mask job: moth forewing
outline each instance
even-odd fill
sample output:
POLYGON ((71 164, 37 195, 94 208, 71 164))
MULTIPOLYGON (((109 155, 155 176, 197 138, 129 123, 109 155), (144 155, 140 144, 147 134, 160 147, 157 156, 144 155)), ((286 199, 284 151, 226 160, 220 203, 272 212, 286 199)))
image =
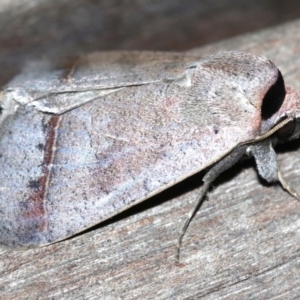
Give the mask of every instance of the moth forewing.
MULTIPOLYGON (((269 132, 282 117, 293 117, 299 106, 299 95, 289 90, 283 95, 284 86, 277 69, 268 59, 239 52, 221 52, 201 60, 184 54, 137 52, 116 52, 109 54, 95 54, 78 62, 68 81, 62 79, 63 71, 42 71, 18 76, 3 89, 1 102, 2 120, 0 131, 0 242, 7 246, 34 246, 62 240, 113 216, 193 174, 211 166, 211 171, 204 177, 204 181, 210 183, 218 174, 232 165, 246 150, 248 142, 269 132), (278 88, 280 92, 273 107, 270 98, 278 88), (267 94, 267 105, 263 104, 267 94)), ((255 147, 254 156, 258 157, 259 149, 255 147)))

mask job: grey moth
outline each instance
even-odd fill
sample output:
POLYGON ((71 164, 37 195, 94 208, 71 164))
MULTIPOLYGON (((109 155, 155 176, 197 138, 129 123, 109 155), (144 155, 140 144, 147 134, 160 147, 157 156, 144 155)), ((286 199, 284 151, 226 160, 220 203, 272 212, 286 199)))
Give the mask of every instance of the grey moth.
MULTIPOLYGON (((38 66, 29 68, 9 82, 0 93, 0 244, 9 247, 30 247, 52 243, 67 238, 115 215, 202 170, 207 170, 199 197, 199 201, 203 198, 211 182, 222 172, 230 167, 246 153, 254 156, 260 176, 270 182, 279 181, 292 195, 297 196, 284 181, 278 168, 273 147, 277 140, 298 138, 299 134, 300 96, 285 84, 282 75, 275 65, 266 58, 240 52, 221 52, 201 59, 192 55, 177 53, 149 52, 125 52, 94 53, 81 58, 70 72, 38 66)), ((193 209, 183 227, 179 243, 190 219, 195 210, 193 209)))

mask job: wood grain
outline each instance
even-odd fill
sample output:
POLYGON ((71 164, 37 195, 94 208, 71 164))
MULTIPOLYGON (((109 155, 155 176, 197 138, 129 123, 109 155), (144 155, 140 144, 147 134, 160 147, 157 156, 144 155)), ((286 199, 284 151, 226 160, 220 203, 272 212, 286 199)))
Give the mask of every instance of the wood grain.
MULTIPOLYGON (((198 299, 298 299, 300 294, 300 204, 277 185, 267 185, 258 178, 253 161, 249 160, 241 163, 222 175, 214 185, 207 200, 191 222, 183 241, 179 267, 174 264, 176 238, 182 222, 195 201, 203 174, 199 174, 160 194, 90 231, 66 241, 45 247, 27 250, 0 250, 0 299, 7 299, 198 299)), ((210 53, 215 50, 236 49, 267 56, 280 68, 287 83, 300 91, 300 20, 285 25, 260 32, 239 37, 196 50, 200 53, 210 53)), ((278 160, 286 180, 300 193, 300 141, 280 146, 278 160)))
POLYGON ((191 0, 183 2, 182 0, 133 0, 127 1, 109 0, 0 0, 0 85, 6 83, 12 76, 16 75, 27 61, 46 59, 58 64, 65 63, 70 59, 75 59, 80 55, 91 51, 124 49, 139 50, 156 50, 181 51, 247 32, 295 19, 300 17, 300 2, 296 0, 251 0, 213 0, 207 1, 191 0))

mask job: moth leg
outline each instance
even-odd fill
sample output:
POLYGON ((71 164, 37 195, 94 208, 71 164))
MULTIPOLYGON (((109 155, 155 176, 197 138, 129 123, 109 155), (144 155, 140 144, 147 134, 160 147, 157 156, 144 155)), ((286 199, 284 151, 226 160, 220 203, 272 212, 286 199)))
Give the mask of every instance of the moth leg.
POLYGON ((277 162, 276 153, 273 148, 271 140, 266 140, 262 142, 251 146, 250 145, 250 149, 256 161, 258 171, 261 177, 268 181, 268 182, 272 182, 279 181, 284 190, 286 190, 289 194, 295 198, 300 201, 300 196, 287 184, 278 168, 277 162))
POLYGON ((278 170, 276 153, 272 146, 272 141, 269 139, 256 144, 250 145, 249 149, 253 156, 256 162, 257 169, 260 176, 268 182, 275 182, 279 180, 278 177, 278 170))
POLYGON ((177 241, 176 250, 176 263, 179 263, 180 249, 183 237, 190 222, 194 216, 197 210, 202 203, 204 199, 204 197, 208 190, 212 182, 224 171, 228 169, 232 166, 243 156, 246 151, 247 147, 244 145, 239 147, 234 150, 227 156, 222 159, 213 166, 203 178, 203 186, 201 187, 199 195, 196 202, 194 206, 188 214, 186 219, 179 233, 179 236, 177 241))
POLYGON ((300 197, 287 183, 283 177, 280 171, 278 169, 278 179, 283 189, 287 191, 290 195, 294 197, 299 201, 300 201, 300 197))

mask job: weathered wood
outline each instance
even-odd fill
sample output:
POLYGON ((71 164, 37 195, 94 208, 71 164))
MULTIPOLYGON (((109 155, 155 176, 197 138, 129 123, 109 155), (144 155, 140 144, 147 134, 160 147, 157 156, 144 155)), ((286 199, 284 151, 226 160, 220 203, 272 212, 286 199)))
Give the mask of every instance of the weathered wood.
POLYGON ((53 62, 60 63, 65 62, 87 52, 99 50, 133 49, 181 51, 246 32, 292 20, 300 17, 300 1, 294 0, 261 0, 221 0, 200 1, 196 0, 183 1, 179 0, 132 0, 128 1, 112 0, 20 0, 0 0, 0 85, 7 82, 11 77, 19 72, 25 62, 35 59, 48 58, 53 62))
MULTIPOLYGON (((300 203, 291 197, 278 186, 267 185, 259 180, 254 167, 254 161, 250 160, 239 164, 221 176, 209 196, 209 201, 205 202, 191 223, 183 240, 180 266, 174 265, 175 245, 179 228, 187 213, 193 205, 197 192, 195 188, 200 186, 203 173, 197 175, 109 221, 99 225, 96 229, 69 240, 45 247, 28 250, 0 250, 0 299, 7 299, 153 299, 229 299, 272 299, 297 299, 300 293, 300 203)), ((197 50, 201 53, 210 53, 215 50, 226 49, 239 49, 257 54, 266 55, 281 69, 287 83, 300 91, 300 35, 299 30, 300 20, 292 23, 254 34, 243 36, 197 50)), ((287 181, 300 192, 300 140, 280 147, 279 163, 287 181)))

